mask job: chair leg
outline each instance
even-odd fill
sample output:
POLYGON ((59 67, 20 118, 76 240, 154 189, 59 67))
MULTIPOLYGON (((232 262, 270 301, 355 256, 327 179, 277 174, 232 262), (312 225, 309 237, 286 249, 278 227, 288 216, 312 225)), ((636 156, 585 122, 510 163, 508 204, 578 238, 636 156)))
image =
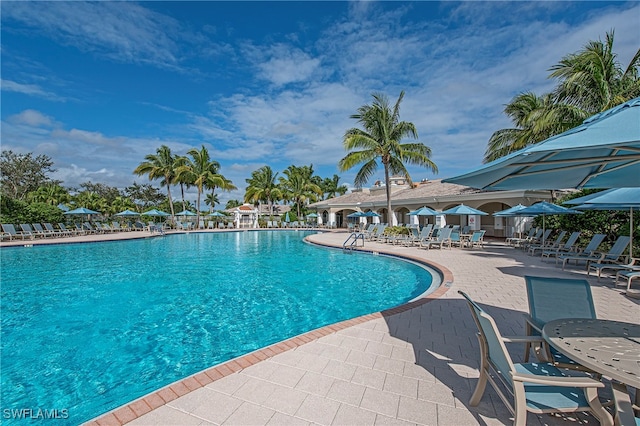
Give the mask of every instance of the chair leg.
POLYGON ((605 410, 600 401, 598 396, 597 389, 593 388, 586 388, 584 390, 586 398, 592 410, 593 414, 603 426, 613 426, 613 419, 609 413, 605 410))
POLYGON ((477 335, 480 344, 481 360, 480 371, 479 378, 474 391, 469 401, 469 405, 474 407, 478 405, 481 399, 486 388, 487 383, 489 374, 489 366, 486 359, 487 353, 484 340, 480 334, 477 335))
POLYGON ((525 390, 523 382, 514 382, 514 426, 526 426, 527 414, 527 410, 525 390))

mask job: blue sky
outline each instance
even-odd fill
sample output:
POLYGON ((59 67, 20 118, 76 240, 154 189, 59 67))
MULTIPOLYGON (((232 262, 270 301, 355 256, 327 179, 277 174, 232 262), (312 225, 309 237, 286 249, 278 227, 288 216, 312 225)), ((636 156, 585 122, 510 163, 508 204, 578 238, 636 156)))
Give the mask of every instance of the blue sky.
MULTIPOLYGON (((517 93, 530 90, 542 95, 555 85, 547 78, 549 68, 567 54, 581 49, 589 40, 604 39, 606 32, 615 28, 615 49, 624 67, 640 45, 640 2, 268 2, 1 2, 1 125, 2 149, 50 155, 55 163, 56 178, 73 187, 88 180, 122 188, 148 179, 131 174, 135 167, 164 143, 179 155, 205 144, 223 172, 240 190, 219 195, 221 200, 242 199, 250 172, 266 164, 281 173, 288 165, 311 165, 322 178, 337 174, 351 187, 356 169, 339 174, 336 164, 345 154, 341 140, 346 130, 358 124, 348 117, 364 104, 371 102, 371 92, 385 92, 392 101, 405 89, 400 118, 416 124, 420 141, 431 147, 439 174, 411 167, 413 180, 451 177, 480 165, 488 139, 495 130, 511 126, 502 109, 517 93)), ((381 167, 376 178, 384 177, 381 167)))

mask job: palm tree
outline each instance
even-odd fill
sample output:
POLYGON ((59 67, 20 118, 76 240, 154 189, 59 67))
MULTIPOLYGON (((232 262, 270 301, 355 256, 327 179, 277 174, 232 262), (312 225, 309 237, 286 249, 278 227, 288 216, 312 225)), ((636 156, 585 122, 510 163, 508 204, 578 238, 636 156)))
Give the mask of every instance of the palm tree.
POLYGON ((373 93, 374 102, 370 105, 363 105, 358 109, 358 113, 350 117, 359 120, 364 129, 354 128, 347 130, 344 137, 344 147, 349 153, 338 162, 339 171, 346 171, 359 164, 364 163, 360 170, 356 174, 354 182, 356 187, 362 187, 373 175, 378 168, 378 158, 384 166, 387 204, 387 211, 392 214, 391 201, 390 174, 402 175, 411 185, 411 179, 404 163, 423 166, 437 173, 437 165, 430 159, 431 149, 422 143, 401 143, 402 138, 409 137, 417 139, 417 131, 413 123, 399 120, 399 108, 405 92, 403 90, 392 109, 387 98, 384 94, 373 93))
POLYGON ((579 52, 567 55, 557 64, 551 67, 550 77, 561 79, 554 93, 558 102, 575 106, 585 111, 589 116, 609 109, 636 97, 640 96, 640 82, 638 71, 640 64, 640 48, 624 71, 616 60, 617 56, 613 51, 614 39, 614 31, 606 33, 606 41, 591 41, 579 52))
POLYGON ((212 161, 206 147, 202 145, 200 150, 193 148, 186 153, 192 158, 187 158, 186 163, 180 166, 176 170, 176 179, 183 180, 191 183, 198 188, 196 207, 197 218, 195 223, 199 223, 200 213, 200 203, 201 195, 205 186, 215 181, 218 185, 223 183, 219 177, 216 177, 212 171, 219 167, 216 162, 212 161))
POLYGON ((297 208, 297 216, 300 216, 301 206, 308 201, 316 201, 321 194, 322 196, 322 190, 318 185, 313 182, 313 166, 305 166, 299 167, 291 165, 284 171, 285 177, 280 177, 280 186, 285 194, 287 199, 294 201, 297 208))
POLYGON ((244 198, 245 202, 257 203, 261 201, 268 203, 270 215, 273 215, 273 201, 282 198, 282 192, 276 183, 277 173, 274 174, 272 169, 268 166, 264 166, 259 169, 252 172, 251 178, 246 179, 248 186, 246 190, 244 198))
POLYGON ((553 92, 539 97, 531 92, 520 93, 506 106, 504 111, 513 121, 515 128, 499 130, 493 133, 488 143, 484 161, 488 162, 554 136, 581 124, 586 118, 620 104, 640 95, 640 48, 624 71, 617 62, 613 49, 614 33, 607 33, 605 43, 591 41, 581 51, 566 56, 557 64, 550 68, 550 77, 560 80, 553 92))
POLYGON ((145 157, 145 161, 140 164, 134 171, 135 174, 142 175, 148 174, 150 180, 162 179, 161 185, 166 185, 167 191, 167 196, 170 204, 171 214, 173 217, 175 213, 171 193, 171 184, 173 183, 175 175, 176 158, 171 152, 170 148, 165 145, 163 145, 156 150, 156 154, 150 154, 145 157))
POLYGON ((194 183, 187 180, 189 176, 185 175, 179 177, 175 174, 175 170, 182 166, 187 164, 189 158, 185 156, 176 156, 174 171, 174 177, 173 184, 180 184, 181 193, 182 207, 182 211, 185 211, 187 208, 187 202, 185 198, 185 188, 188 189, 194 183))
POLYGON ((218 196, 218 194, 210 193, 206 195, 205 200, 205 204, 209 205, 210 207, 210 213, 213 213, 213 208, 214 210, 215 205, 220 203, 218 196))
POLYGON ((35 191, 28 193, 29 200, 36 202, 40 202, 55 206, 59 205, 59 204, 68 202, 70 198, 69 192, 59 184, 51 183, 46 185, 38 187, 35 191))
MULTIPOLYGON (((215 193, 215 189, 218 188, 222 189, 224 191, 230 191, 238 189, 231 181, 219 173, 218 174, 219 167, 219 163, 214 161, 211 165, 211 169, 212 175, 205 185, 207 188, 211 189, 211 193, 207 195, 207 200, 216 200, 216 203, 220 203, 219 202, 215 193)), ((210 213, 212 213, 214 205, 209 203, 206 203, 210 205, 210 213)))
POLYGON ((346 185, 339 185, 340 177, 335 173, 332 178, 325 178, 322 182, 323 195, 324 193, 327 198, 331 198, 335 197, 339 195, 344 195, 348 189, 346 185))

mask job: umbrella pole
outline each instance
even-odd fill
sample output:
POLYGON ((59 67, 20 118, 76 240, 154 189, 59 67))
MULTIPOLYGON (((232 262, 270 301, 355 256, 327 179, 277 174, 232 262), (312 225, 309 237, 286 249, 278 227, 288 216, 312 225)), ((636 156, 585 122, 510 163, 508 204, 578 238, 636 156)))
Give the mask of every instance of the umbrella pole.
POLYGON ((629 261, 631 262, 633 257, 633 235, 634 231, 633 224, 633 207, 630 207, 630 242, 629 251, 630 257, 629 261))

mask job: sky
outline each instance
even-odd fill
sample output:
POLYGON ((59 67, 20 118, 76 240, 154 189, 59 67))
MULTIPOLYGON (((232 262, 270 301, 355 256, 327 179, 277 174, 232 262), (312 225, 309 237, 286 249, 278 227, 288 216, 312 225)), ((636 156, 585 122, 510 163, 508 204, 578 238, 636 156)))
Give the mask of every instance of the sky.
MULTIPOLYGON (((604 40, 607 31, 615 30, 614 50, 624 68, 640 46, 640 2, 628 2, 496 2, 411 2, 273 1, 120 2, 1 2, 1 149, 52 157, 56 171, 52 176, 71 188, 88 181, 124 188, 134 183, 149 183, 148 177, 134 175, 132 171, 161 145, 168 145, 175 154, 185 155, 188 150, 205 145, 223 173, 239 190, 218 194, 223 207, 228 199, 242 200, 250 173, 267 164, 280 175, 289 165, 311 165, 321 178, 337 175, 351 189, 357 168, 341 173, 336 165, 344 155, 343 134, 359 124, 350 117, 360 106, 371 103, 373 93, 384 93, 393 104, 404 89, 400 118, 415 124, 420 141, 430 148, 439 173, 416 167, 408 167, 413 180, 449 178, 481 165, 489 136, 496 130, 512 126, 502 109, 517 94, 528 90, 540 95, 550 91, 556 82, 548 78, 550 67, 593 40, 604 40)), ((384 177, 381 166, 369 184, 384 177)), ((197 191, 191 188, 188 198, 195 200, 197 191)))

